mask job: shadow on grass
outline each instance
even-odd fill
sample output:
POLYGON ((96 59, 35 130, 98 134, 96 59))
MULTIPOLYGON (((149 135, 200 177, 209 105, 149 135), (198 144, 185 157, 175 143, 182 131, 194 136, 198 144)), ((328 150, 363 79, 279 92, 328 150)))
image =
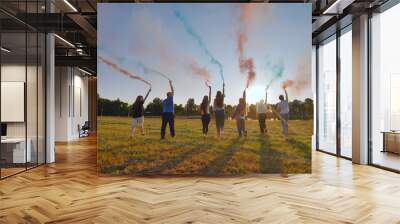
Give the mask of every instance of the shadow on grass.
POLYGON ((271 148, 271 143, 270 145, 269 137, 261 134, 258 137, 261 144, 260 145, 260 169, 261 173, 283 173, 284 169, 282 160, 284 156, 284 153, 275 150, 271 148))
POLYGON ((288 141, 289 144, 291 145, 295 148, 299 150, 299 153, 301 153, 303 158, 310 161, 311 159, 311 146, 292 138, 289 138, 288 141))
POLYGON ((240 144, 242 143, 241 138, 237 138, 232 141, 232 142, 223 152, 212 161, 204 168, 200 171, 201 174, 210 175, 215 175, 222 174, 222 172, 224 168, 229 161, 233 156, 235 152, 239 149, 240 144))
MULTIPOLYGON (((153 167, 146 168, 142 170, 137 170, 129 171, 129 173, 142 175, 157 174, 161 174, 165 170, 171 169, 176 166, 181 162, 192 157, 195 154, 201 152, 205 148, 209 147, 209 144, 199 144, 194 141, 190 142, 177 143, 171 140, 163 140, 163 143, 169 145, 168 148, 162 150, 172 151, 175 149, 179 149, 183 147, 188 148, 192 148, 187 151, 174 155, 173 158, 153 167)), ((129 165, 142 162, 149 163, 153 163, 157 164, 158 159, 151 156, 146 158, 137 158, 135 154, 136 153, 135 149, 136 145, 132 144, 132 140, 128 140, 126 145, 122 146, 130 150, 130 154, 126 155, 130 157, 126 162, 122 164, 108 165, 102 165, 99 172, 106 173, 114 173, 118 171, 124 171, 129 165)), ((110 148, 109 147, 106 151, 113 153, 114 152, 120 152, 121 146, 110 148)), ((150 142, 154 143, 154 139, 148 139, 141 143, 141 144, 150 142)))
MULTIPOLYGON (((179 144, 174 144, 175 148, 194 146, 194 147, 189 150, 176 155, 171 159, 166 161, 163 163, 157 166, 141 170, 135 171, 135 173, 144 175, 155 174, 162 174, 163 171, 174 168, 175 167, 183 161, 187 159, 190 159, 193 155, 201 152, 206 148, 209 146, 206 144, 195 144, 181 143, 179 144)), ((168 150, 174 150, 172 149, 165 149, 168 150)))

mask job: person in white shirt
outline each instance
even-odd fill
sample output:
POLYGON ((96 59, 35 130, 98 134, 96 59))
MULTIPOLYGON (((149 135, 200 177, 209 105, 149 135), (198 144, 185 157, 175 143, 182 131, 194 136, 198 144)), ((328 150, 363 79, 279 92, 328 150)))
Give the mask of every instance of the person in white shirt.
POLYGON ((281 121, 281 124, 285 138, 287 138, 288 134, 288 126, 289 110, 290 112, 289 106, 288 95, 286 89, 284 89, 286 100, 283 95, 280 95, 279 98, 280 102, 277 105, 277 110, 279 114, 279 117, 281 121))
POLYGON ((260 131, 261 133, 265 133, 267 131, 266 126, 266 120, 267 106, 267 102, 262 99, 256 104, 256 111, 259 123, 260 131))

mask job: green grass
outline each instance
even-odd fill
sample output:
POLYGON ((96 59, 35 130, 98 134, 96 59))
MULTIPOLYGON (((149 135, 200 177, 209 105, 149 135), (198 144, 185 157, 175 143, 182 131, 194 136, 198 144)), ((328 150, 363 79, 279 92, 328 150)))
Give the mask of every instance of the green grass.
POLYGON ((146 135, 142 136, 138 127, 135 139, 130 139, 130 131, 131 119, 126 117, 104 117, 98 117, 98 152, 97 156, 99 171, 103 173, 114 174, 134 174, 138 175, 151 174, 188 174, 211 175, 230 175, 256 173, 311 173, 311 144, 312 120, 303 121, 297 120, 289 121, 289 140, 284 140, 279 121, 267 121, 268 135, 263 135, 259 133, 258 121, 254 120, 245 121, 248 132, 247 137, 238 138, 235 121, 225 121, 225 134, 220 140, 215 137, 215 120, 211 120, 209 135, 205 139, 201 133, 201 119, 195 119, 175 118, 175 124, 176 138, 170 138, 168 126, 166 140, 160 140, 161 118, 145 118, 146 135))

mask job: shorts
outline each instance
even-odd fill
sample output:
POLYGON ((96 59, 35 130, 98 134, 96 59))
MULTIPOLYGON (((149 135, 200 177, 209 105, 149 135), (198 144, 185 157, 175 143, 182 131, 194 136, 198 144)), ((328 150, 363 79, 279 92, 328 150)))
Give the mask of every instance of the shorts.
POLYGON ((138 126, 139 124, 143 124, 144 122, 144 116, 140 117, 134 118, 132 118, 132 122, 131 127, 134 128, 138 126))

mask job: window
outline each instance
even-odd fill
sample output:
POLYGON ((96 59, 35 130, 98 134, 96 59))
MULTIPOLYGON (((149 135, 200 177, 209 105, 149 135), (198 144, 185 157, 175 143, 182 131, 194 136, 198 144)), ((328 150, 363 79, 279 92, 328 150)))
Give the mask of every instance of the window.
POLYGON ((336 36, 333 36, 319 46, 318 51, 318 122, 318 149, 324 151, 332 153, 336 153, 336 90, 336 51, 336 36))
POLYGON ((340 38, 340 145, 340 154, 345 157, 352 158, 352 37, 351 26, 342 31, 340 38))
POLYGON ((374 15, 371 20, 372 47, 371 51, 372 65, 371 79, 370 116, 371 123, 370 128, 372 144, 371 155, 371 162, 376 165, 386 167, 391 169, 400 170, 400 105, 399 101, 400 91, 400 65, 399 61, 400 43, 400 33, 398 27, 398 21, 400 21, 400 5, 397 5, 381 13, 374 15))

